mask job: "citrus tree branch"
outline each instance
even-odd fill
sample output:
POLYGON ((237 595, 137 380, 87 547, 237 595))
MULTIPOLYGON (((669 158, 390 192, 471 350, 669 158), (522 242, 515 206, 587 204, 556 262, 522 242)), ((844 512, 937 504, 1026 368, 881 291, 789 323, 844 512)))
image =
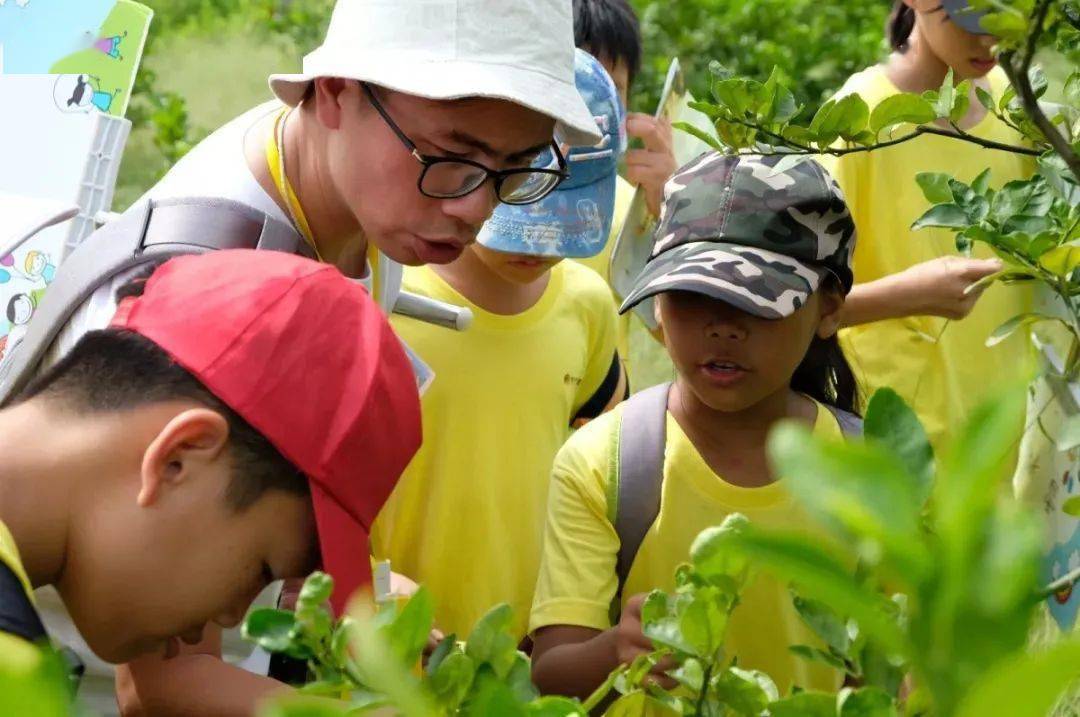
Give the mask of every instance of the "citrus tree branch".
POLYGON ((1048 585, 1039 592, 1037 596, 1040 601, 1052 596, 1061 591, 1079 582, 1080 582, 1080 567, 1071 571, 1048 585))
POLYGON ((999 60, 1003 70, 1014 88, 1024 110, 1055 151, 1061 156, 1075 177, 1080 181, 1080 159, 1064 137, 1058 131, 1042 111, 1033 90, 1028 73, 1036 50, 1038 40, 1043 32, 1045 20, 1052 0, 1039 0, 1033 10, 1031 27, 1021 56, 1017 59, 1016 50, 1009 50, 999 54, 999 60))

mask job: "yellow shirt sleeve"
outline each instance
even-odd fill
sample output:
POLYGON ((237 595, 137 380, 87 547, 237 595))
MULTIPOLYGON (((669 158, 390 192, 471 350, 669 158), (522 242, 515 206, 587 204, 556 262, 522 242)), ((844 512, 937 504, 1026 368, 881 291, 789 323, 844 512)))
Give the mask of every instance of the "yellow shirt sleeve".
POLYGON ((603 629, 610 627, 609 609, 617 588, 616 562, 619 545, 618 537, 607 515, 607 499, 608 469, 613 433, 617 429, 621 410, 617 408, 578 430, 557 454, 553 467, 540 569, 529 624, 530 633, 544 626, 561 624, 603 629))

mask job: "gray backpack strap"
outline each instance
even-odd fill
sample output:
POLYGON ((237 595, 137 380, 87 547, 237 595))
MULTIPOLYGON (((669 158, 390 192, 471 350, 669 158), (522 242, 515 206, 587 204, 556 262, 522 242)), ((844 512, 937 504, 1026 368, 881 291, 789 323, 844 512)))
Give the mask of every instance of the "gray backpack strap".
POLYGON ((23 338, 0 365, 0 407, 9 403, 36 374, 41 360, 76 310, 100 287, 121 273, 160 258, 227 248, 269 249, 312 255, 306 243, 293 228, 249 206, 228 200, 204 198, 185 198, 157 202, 144 199, 85 239, 58 268, 57 274, 38 306, 23 338))
POLYGON ((861 438, 863 435, 863 419, 857 415, 829 404, 821 404, 826 406, 836 419, 845 438, 849 440, 861 438))
POLYGON ((613 608, 617 609, 630 570, 642 541, 659 513, 663 478, 663 465, 666 440, 666 414, 670 383, 665 383, 644 390, 632 396, 623 404, 619 429, 616 504, 613 511, 613 524, 620 542, 616 566, 618 585, 613 608))

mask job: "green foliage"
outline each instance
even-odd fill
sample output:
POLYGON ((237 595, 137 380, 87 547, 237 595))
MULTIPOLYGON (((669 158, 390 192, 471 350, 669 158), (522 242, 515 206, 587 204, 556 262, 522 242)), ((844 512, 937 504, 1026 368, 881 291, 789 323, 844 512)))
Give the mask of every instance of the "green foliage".
POLYGON ((6 633, 0 633, 0 711, 2 715, 34 715, 40 717, 63 717, 78 713, 78 708, 72 704, 73 694, 67 676, 66 666, 61 656, 49 648, 36 646, 6 633))
POLYGON ((641 22, 644 56, 641 74, 636 82, 631 107, 647 112, 655 108, 671 56, 679 56, 694 96, 702 100, 712 95, 707 67, 712 59, 746 77, 765 77, 776 67, 784 80, 796 79, 799 85, 794 96, 796 104, 806 106, 811 113, 853 73, 883 58, 886 50, 883 38, 887 2, 823 3, 810 0, 681 0, 673 3, 662 0, 633 0, 641 22))

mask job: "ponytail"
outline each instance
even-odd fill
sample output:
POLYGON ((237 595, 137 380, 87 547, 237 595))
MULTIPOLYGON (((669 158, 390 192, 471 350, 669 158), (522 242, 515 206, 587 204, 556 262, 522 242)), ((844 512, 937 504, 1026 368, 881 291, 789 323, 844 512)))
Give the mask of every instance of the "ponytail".
POLYGON ((915 11, 901 0, 895 0, 894 5, 886 24, 886 31, 890 46, 895 51, 904 52, 907 48, 909 39, 915 25, 915 11))
MULTIPOLYGON (((858 388, 854 374, 841 348, 837 336, 833 335, 825 340, 815 336, 805 356, 792 375, 790 386, 795 391, 805 394, 818 401, 852 413, 858 413, 858 388)), ((829 291, 840 291, 833 279, 830 284, 823 284, 820 290, 829 291)))

